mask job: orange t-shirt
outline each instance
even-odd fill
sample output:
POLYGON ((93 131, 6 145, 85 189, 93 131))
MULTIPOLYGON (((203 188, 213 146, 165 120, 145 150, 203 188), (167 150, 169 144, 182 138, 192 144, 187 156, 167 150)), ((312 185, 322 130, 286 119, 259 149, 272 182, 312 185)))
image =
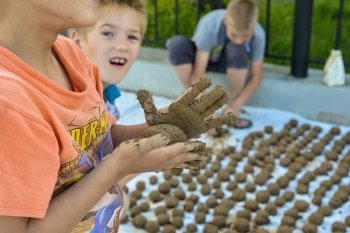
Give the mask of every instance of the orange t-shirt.
MULTIPOLYGON (((53 195, 63 191, 97 166, 113 149, 110 129, 116 120, 105 110, 105 106, 102 96, 102 87, 97 68, 85 58, 80 49, 69 39, 59 36, 53 47, 70 78, 74 91, 70 91, 65 89, 35 70, 10 51, 0 46, 0 149, 1 153, 0 176, 0 215, 43 218, 53 195)), ((123 205, 122 196, 117 186, 110 190, 107 196, 114 196, 114 198, 103 198, 109 202, 103 205, 99 202, 100 209, 93 209, 79 226, 86 230, 74 232, 84 232, 92 227, 103 229, 109 223, 108 228, 117 227, 118 223, 115 219, 123 205), (90 227, 83 226, 86 222, 90 227)))

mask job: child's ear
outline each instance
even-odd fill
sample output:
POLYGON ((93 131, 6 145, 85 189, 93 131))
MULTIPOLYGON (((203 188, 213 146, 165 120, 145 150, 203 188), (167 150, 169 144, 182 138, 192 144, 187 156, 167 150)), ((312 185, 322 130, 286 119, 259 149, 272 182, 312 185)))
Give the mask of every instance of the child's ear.
POLYGON ((69 38, 71 38, 80 48, 80 41, 79 32, 75 29, 70 29, 68 34, 69 38))

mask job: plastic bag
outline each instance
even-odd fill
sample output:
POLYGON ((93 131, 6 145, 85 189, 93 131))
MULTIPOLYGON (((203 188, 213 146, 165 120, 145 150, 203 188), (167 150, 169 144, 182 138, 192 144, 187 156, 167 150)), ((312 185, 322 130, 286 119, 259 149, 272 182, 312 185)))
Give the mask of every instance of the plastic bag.
POLYGON ((341 52, 340 50, 331 50, 331 53, 326 62, 323 72, 323 82, 329 86, 335 86, 344 85, 345 83, 345 71, 344 64, 341 52))

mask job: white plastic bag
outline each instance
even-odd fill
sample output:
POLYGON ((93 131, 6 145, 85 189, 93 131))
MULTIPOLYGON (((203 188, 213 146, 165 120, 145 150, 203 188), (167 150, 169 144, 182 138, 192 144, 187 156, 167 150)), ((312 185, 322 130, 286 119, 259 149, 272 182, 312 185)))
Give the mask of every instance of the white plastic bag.
POLYGON ((331 54, 330 55, 327 59, 323 72, 323 82, 329 86, 335 86, 344 85, 345 83, 345 70, 341 52, 340 50, 331 50, 331 54))

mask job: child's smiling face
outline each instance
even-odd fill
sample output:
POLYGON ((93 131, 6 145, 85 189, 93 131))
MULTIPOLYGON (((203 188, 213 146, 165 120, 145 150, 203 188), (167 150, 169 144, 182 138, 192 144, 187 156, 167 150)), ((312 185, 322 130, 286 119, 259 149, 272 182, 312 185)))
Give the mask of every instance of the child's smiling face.
POLYGON ((88 29, 86 35, 81 35, 79 42, 86 56, 89 58, 98 66, 101 73, 102 81, 107 84, 112 83, 119 83, 124 77, 137 57, 142 42, 141 23, 142 18, 135 10, 128 7, 123 7, 114 5, 99 9, 99 18, 96 24, 92 27, 88 29))

